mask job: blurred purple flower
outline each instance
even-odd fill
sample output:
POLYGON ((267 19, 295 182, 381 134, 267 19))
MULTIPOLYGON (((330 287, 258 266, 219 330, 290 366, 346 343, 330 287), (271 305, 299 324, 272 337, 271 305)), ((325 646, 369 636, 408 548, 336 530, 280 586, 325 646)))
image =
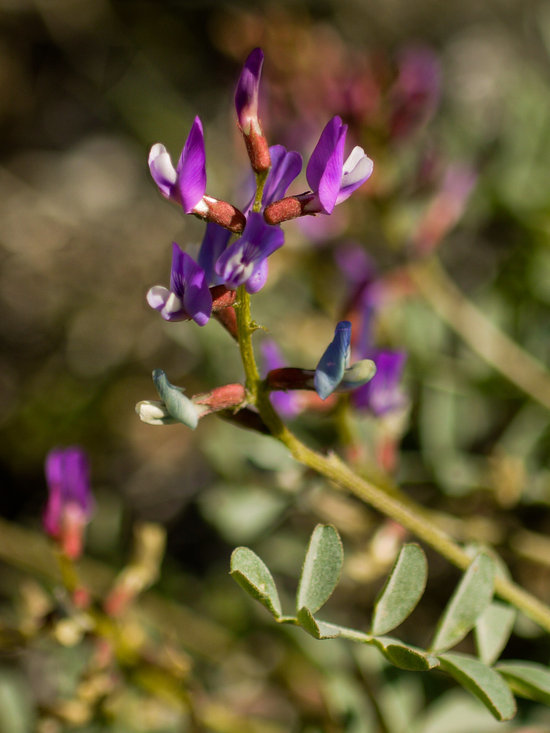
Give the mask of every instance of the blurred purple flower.
POLYGON ((184 212, 189 214, 199 207, 199 214, 207 205, 200 206, 206 190, 206 174, 204 138, 202 124, 198 115, 194 121, 186 141, 176 168, 174 168, 170 157, 164 145, 157 143, 151 149, 149 156, 149 166, 151 174, 161 193, 164 197, 182 205, 184 212))
POLYGON ((217 260, 215 269, 217 274, 222 278, 222 282, 229 288, 236 289, 239 285, 246 284, 246 288, 249 293, 255 293, 263 287, 267 274, 267 257, 282 245, 284 241, 284 234, 280 228, 266 224, 260 213, 253 212, 248 215, 246 226, 241 237, 228 247, 217 260))
POLYGON ((49 494, 47 505, 43 517, 43 525, 46 532, 60 542, 66 554, 73 559, 81 555, 83 530, 90 519, 93 509, 93 501, 90 488, 88 459, 83 449, 77 446, 50 450, 46 458, 45 471, 49 494))
MULTIPOLYGON (((270 400, 274 407, 282 417, 289 418, 295 417, 301 412, 299 395, 294 391, 274 391, 270 393, 270 400)), ((261 344, 261 352, 264 371, 266 374, 271 371, 286 366, 286 364, 276 343, 270 339, 266 339, 261 344)))
POLYGON ((441 84, 441 68, 439 58, 431 49, 424 47, 410 47, 403 50, 398 59, 399 69, 398 77, 389 95, 389 99, 391 106, 390 130, 392 135, 399 138, 405 137, 430 118, 435 110, 439 101, 441 84))
POLYGON ((352 327, 350 321, 342 321, 337 324, 335 330, 334 337, 322 356, 315 370, 314 383, 317 394, 324 400, 335 390, 342 380, 345 370, 349 367, 350 357, 351 331, 352 327))
POLYGON ((353 405, 358 409, 367 410, 377 416, 381 416, 385 414, 404 407, 407 403, 407 398, 400 385, 403 370, 407 357, 406 352, 399 350, 376 350, 368 356, 375 362, 377 370, 375 375, 369 382, 355 390, 351 396, 353 405))
POLYGON ((173 242, 173 253, 170 282, 170 289, 160 286, 154 286, 147 293, 147 302, 154 309, 159 311, 166 321, 184 320, 190 317, 200 326, 204 326, 209 320, 212 308, 212 298, 203 268, 198 265, 187 253, 183 252, 177 244, 173 242))
POLYGON ((330 214, 336 205, 344 201, 369 178, 373 170, 373 163, 360 146, 355 146, 348 157, 344 162, 344 148, 348 129, 339 116, 335 116, 327 123, 313 152, 309 161, 306 172, 307 180, 315 196, 305 205, 304 213, 319 213, 330 214))

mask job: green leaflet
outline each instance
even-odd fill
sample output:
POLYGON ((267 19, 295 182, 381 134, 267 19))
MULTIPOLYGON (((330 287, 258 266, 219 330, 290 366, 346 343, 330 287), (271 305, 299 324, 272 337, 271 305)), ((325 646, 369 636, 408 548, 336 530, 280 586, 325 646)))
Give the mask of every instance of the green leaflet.
POLYGON ((416 671, 427 671, 440 665, 438 659, 424 650, 418 648, 404 643, 397 639, 382 636, 372 638, 373 645, 377 646, 384 655, 393 665, 405 670, 416 671))
POLYGON ((376 600, 372 621, 371 633, 375 635, 385 634, 400 625, 410 614, 416 606, 424 591, 427 577, 427 561, 424 553, 419 545, 410 543, 403 546, 387 579, 385 584, 376 600))
POLYGON ((515 715, 516 709, 515 701, 511 692, 503 677, 494 670, 475 658, 464 654, 454 653, 445 653, 438 656, 442 669, 446 671, 462 685, 476 695, 498 720, 509 720, 515 715))
POLYGON ((261 603, 278 619, 282 614, 280 601, 273 577, 265 564, 253 551, 245 547, 238 547, 232 552, 230 574, 250 595, 261 603))
POLYGON ((480 658, 485 664, 492 664, 496 661, 506 645, 512 631, 517 613, 510 605, 497 601, 493 601, 486 608, 477 620, 474 630, 477 650, 480 658))
POLYGON ((488 605, 492 596, 495 571, 495 566, 492 558, 482 553, 476 556, 464 574, 447 605, 439 622, 431 647, 431 651, 443 651, 452 647, 462 640, 474 626, 478 618, 488 605))
POLYGON ((550 669, 538 664, 519 660, 521 661, 508 661, 498 664, 496 668, 509 684, 514 692, 520 696, 539 701, 550 706, 550 669))
POLYGON ((343 561, 343 547, 337 530, 331 525, 322 525, 318 524, 312 533, 304 561, 296 599, 296 609, 308 608, 312 615, 321 608, 331 595, 340 577, 343 561))

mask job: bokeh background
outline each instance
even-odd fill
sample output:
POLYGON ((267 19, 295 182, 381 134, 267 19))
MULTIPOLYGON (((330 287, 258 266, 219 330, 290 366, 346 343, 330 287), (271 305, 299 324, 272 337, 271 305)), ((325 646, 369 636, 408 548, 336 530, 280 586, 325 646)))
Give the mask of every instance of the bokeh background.
MULTIPOLYGON (((280 345, 289 364, 313 368, 344 310, 351 285, 336 256, 344 244, 363 247, 389 280, 419 254, 414 240, 447 180, 457 220, 438 246, 446 272, 482 313, 543 364, 548 364, 550 300, 550 8, 545 1, 326 0, 322 2, 235 3, 134 0, 0 0, 0 334, 0 513, 9 527, 25 528, 38 541, 45 498, 43 457, 55 445, 82 444, 91 456, 96 513, 88 534, 87 555, 113 570, 124 566, 136 521, 159 522, 167 531, 167 552, 156 597, 193 613, 187 629, 171 628, 174 646, 194 655, 189 685, 242 718, 232 725, 227 711, 205 730, 245 730, 243 720, 268 720, 258 731, 381 731, 370 696, 386 708, 391 731, 428 731, 465 731, 548 730, 550 715, 540 706, 524 704, 518 723, 498 725, 443 677, 427 680, 385 669, 375 659, 334 643, 318 644, 272 627, 227 575, 230 550, 241 543, 253 545, 291 592, 309 534, 317 521, 334 521, 343 535, 348 561, 342 586, 332 608, 337 620, 361 627, 403 535, 353 500, 334 495, 319 479, 303 471, 274 442, 210 417, 193 434, 182 426, 157 428, 142 424, 133 410, 136 401, 155 398, 150 372, 158 366, 191 394, 242 378, 237 347, 219 325, 165 324, 144 302, 148 287, 168 281, 172 240, 193 250, 202 239, 203 225, 161 199, 146 168, 149 147, 160 140, 177 157, 196 113, 205 125, 209 193, 243 206, 248 161, 234 120, 233 91, 242 63, 252 48, 260 45, 266 54, 261 115, 268 138, 309 155, 326 120, 339 113, 350 126, 350 134, 375 161, 375 176, 334 218, 287 224, 285 249, 274 256, 268 286, 253 300, 254 315, 280 345), (403 70, 411 53, 426 54, 429 70, 424 95, 403 99, 403 70), (211 622, 201 638, 196 618, 211 622)), ((395 475, 407 493, 445 515, 443 521, 462 540, 495 543, 519 581, 543 598, 550 599, 549 411, 475 354, 420 294, 396 287, 377 321, 379 343, 409 352, 404 383, 411 405, 397 427, 402 441, 395 475)), ((7 733, 31 730, 189 731, 186 707, 124 677, 116 696, 79 719, 52 709, 56 699, 70 700, 81 672, 82 647, 43 645, 6 652, 0 663, 0 722, 7 733)), ((4 543, 0 589, 8 626, 20 614, 22 588, 52 581, 15 546, 4 543)), ((459 573, 430 555, 430 591, 409 630, 410 641, 424 645, 459 573)), ((299 433, 319 448, 342 445, 342 427, 334 416, 305 414, 295 422, 299 433)), ((547 663, 550 647, 524 619, 506 654, 547 663)), ((376 472, 373 447, 382 428, 378 420, 362 416, 353 427, 365 448, 364 471, 376 472)), ((145 613, 145 622, 160 636, 157 610, 145 613)))

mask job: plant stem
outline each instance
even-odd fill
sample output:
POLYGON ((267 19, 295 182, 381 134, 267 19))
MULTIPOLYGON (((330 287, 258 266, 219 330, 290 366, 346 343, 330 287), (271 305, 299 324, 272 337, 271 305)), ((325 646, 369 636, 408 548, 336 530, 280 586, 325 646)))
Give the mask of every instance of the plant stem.
POLYGON ((550 374, 541 363, 522 348, 485 317, 481 310, 469 301, 449 277, 438 260, 434 257, 427 260, 409 265, 408 271, 421 294, 434 310, 477 354, 519 388, 540 404, 550 409, 550 374))
MULTIPOLYGON (((458 568, 464 570, 470 565, 472 557, 431 519, 427 510, 399 492, 391 493, 354 473, 336 454, 322 455, 306 446, 289 431, 271 405, 268 391, 260 380, 250 336, 254 329, 251 322, 249 297, 243 286, 239 293, 238 325, 239 329, 239 342, 251 401, 255 402, 261 417, 273 436, 285 445, 296 460, 333 482, 336 487, 349 492, 367 504, 400 524, 458 568)), ((516 584, 498 576, 495 581, 495 593, 523 612, 550 633, 550 608, 516 584)))

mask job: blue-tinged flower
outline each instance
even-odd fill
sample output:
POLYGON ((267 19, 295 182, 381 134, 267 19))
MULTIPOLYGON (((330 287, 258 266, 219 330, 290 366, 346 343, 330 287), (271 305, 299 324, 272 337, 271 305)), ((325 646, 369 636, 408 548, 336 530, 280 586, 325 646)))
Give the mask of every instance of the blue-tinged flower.
POLYGON ((151 149, 149 156, 149 165, 151 174, 160 191, 164 197, 181 204, 186 214, 192 213, 200 205, 206 191, 206 171, 204 138, 202 124, 198 115, 194 121, 184 146, 176 168, 174 168, 170 157, 164 145, 157 143, 151 149))
POLYGON ((146 297, 149 305, 160 312, 163 318, 168 321, 183 320, 191 318, 200 326, 204 326, 209 320, 212 309, 212 298, 204 270, 187 253, 183 252, 177 244, 173 242, 173 253, 170 282, 170 289, 160 286, 154 286, 148 292, 146 297))
POLYGON ((366 384, 358 388, 352 394, 352 402, 356 408, 367 410, 377 416, 381 416, 385 414, 405 407, 407 403, 407 399, 400 385, 403 371, 407 356, 403 350, 378 350, 370 356, 375 362, 377 370, 375 376, 366 384))
POLYGON ((308 164, 306 171, 307 180, 315 196, 305 207, 304 213, 321 213, 330 214, 336 205, 344 201, 369 178, 373 170, 373 163, 360 146, 355 146, 348 157, 344 162, 344 149, 347 131, 347 127, 338 115, 327 123, 313 152, 308 164))
POLYGON ((258 117, 259 86, 264 57, 262 50, 256 47, 249 55, 245 63, 238 82, 235 95, 235 104, 239 126, 243 134, 249 157, 253 170, 257 172, 267 171, 270 166, 270 156, 267 141, 263 134, 258 117))
POLYGON ((74 559, 81 555, 84 529, 91 517, 93 510, 93 501, 90 488, 89 465, 86 453, 78 445, 65 448, 55 448, 48 453, 45 464, 45 472, 49 495, 47 504, 43 517, 43 525, 46 532, 60 543, 66 555, 74 559))
POLYGON ((207 283, 210 285, 218 285, 222 283, 222 280, 215 270, 215 265, 218 258, 226 248, 232 233, 227 229, 213 222, 208 222, 206 228, 205 234, 200 248, 197 260, 200 267, 204 270, 207 283))
MULTIPOLYGON (((199 418, 198 410, 189 398, 184 395, 184 390, 170 383, 164 371, 160 369, 155 369, 152 374, 155 387, 157 391, 168 416, 194 430, 197 427, 199 418)), ((143 420, 144 410, 138 410, 141 419, 143 420)), ((159 424, 166 424, 164 421, 159 424)), ((144 415, 147 416, 147 410, 144 415)))
POLYGON ((215 269, 227 288, 235 289, 245 283, 248 293, 254 293, 263 287, 267 273, 267 257, 283 245, 284 235, 279 227, 270 226, 265 223, 261 214, 253 212, 248 215, 246 226, 241 237, 229 246, 218 258, 215 269))
POLYGON ((342 380, 346 368, 349 367, 350 355, 351 333, 352 324, 348 321, 342 321, 337 324, 335 330, 334 337, 322 356, 315 370, 314 383, 317 394, 324 400, 335 390, 342 380))

